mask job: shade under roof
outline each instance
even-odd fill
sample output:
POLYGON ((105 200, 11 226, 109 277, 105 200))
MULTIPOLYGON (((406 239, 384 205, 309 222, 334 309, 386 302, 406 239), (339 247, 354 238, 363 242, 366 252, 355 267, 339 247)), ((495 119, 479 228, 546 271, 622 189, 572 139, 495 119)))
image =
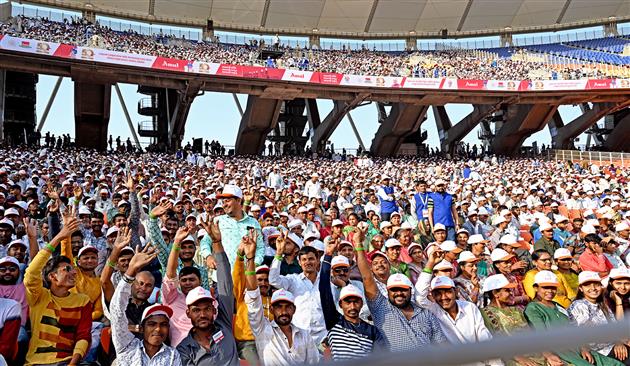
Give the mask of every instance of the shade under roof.
POLYGON ((549 30, 601 24, 614 20, 619 22, 630 20, 630 0, 26 0, 31 3, 79 10, 89 9, 99 14, 153 22, 179 25, 204 26, 208 19, 213 19, 215 29, 261 33, 273 33, 302 35, 315 34, 328 37, 377 38, 398 38, 407 36, 430 37, 442 34, 442 30, 446 29, 450 37, 458 37, 501 33, 509 27, 514 32, 549 30))

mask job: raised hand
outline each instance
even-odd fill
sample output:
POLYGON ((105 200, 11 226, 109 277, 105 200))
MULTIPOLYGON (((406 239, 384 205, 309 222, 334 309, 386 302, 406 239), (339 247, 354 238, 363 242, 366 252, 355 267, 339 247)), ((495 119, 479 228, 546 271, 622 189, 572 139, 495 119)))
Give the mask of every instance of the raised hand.
POLYGON ((136 248, 136 252, 130 261, 126 274, 132 277, 135 277, 139 270, 146 266, 157 257, 158 252, 152 245, 148 245, 143 249, 141 251, 139 247, 136 248))
POLYGON ((356 226, 353 230, 353 234, 352 243, 355 248, 363 247, 362 246, 366 231, 364 231, 357 227, 356 226))
POLYGON ((175 243, 179 244, 184 241, 189 234, 189 228, 184 226, 185 227, 180 227, 177 231, 175 235, 174 242, 175 243))
POLYGON ((286 242, 287 234, 288 236, 287 232, 280 230, 280 234, 276 240, 276 253, 279 255, 283 255, 284 253, 286 242))
POLYGON ((30 219, 25 217, 23 220, 25 230, 29 239, 32 238, 36 239, 37 237, 37 221, 34 219, 30 219))
POLYGON ((250 260, 254 258, 256 252, 256 248, 257 234, 255 230, 253 230, 253 235, 251 232, 243 238, 242 243, 245 256, 248 260, 250 260))
POLYGON ((151 210, 151 215, 155 217, 159 217, 167 213, 172 207, 172 203, 169 201, 165 201, 153 208, 152 212, 151 210))
POLYGON ((202 217, 200 224, 208 234, 214 243, 221 242, 222 238, 218 223, 214 221, 215 217, 207 213, 205 221, 202 217))
POLYGON ((70 236, 71 234, 79 229, 79 220, 75 217, 70 217, 66 220, 65 216, 64 219, 64 224, 58 235, 61 238, 66 238, 70 236))
POLYGON ((75 209, 74 207, 70 206, 66 206, 62 213, 62 220, 64 225, 66 225, 68 220, 75 218, 76 218, 75 209))
POLYGON ((48 197, 52 200, 58 200, 59 198, 59 190, 55 188, 52 184, 50 184, 47 189, 47 193, 48 197))
POLYGON ((128 246, 131 241, 131 231, 128 226, 124 226, 119 229, 118 235, 114 243, 114 248, 120 251, 127 246, 128 246))
POLYGON ((73 194, 77 201, 80 201, 83 195, 83 190, 81 186, 80 185, 76 185, 73 189, 73 194))
POLYGON ((326 244, 325 251, 325 255, 333 256, 336 250, 337 250, 337 246, 338 244, 336 240, 330 237, 326 244))
POLYGON ((128 173, 127 176, 126 186, 129 191, 131 192, 135 192, 135 181, 131 173, 128 173))

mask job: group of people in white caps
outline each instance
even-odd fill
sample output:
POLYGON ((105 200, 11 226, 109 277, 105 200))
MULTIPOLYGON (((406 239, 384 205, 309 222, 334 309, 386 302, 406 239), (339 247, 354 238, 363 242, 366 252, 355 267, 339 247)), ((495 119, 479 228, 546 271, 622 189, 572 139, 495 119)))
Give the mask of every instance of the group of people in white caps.
MULTIPOLYGON (((528 329, 544 330, 573 324, 581 329, 622 321, 630 305, 630 209, 629 169, 564 162, 486 157, 475 160, 442 160, 411 158, 374 159, 365 157, 335 160, 288 157, 208 157, 201 162, 155 154, 102 153, 70 149, 63 151, 17 149, 0 153, 0 365, 295 365, 364 358, 376 353, 415 351, 434 345, 474 343, 512 335, 528 329)), ((589 344, 562 351, 546 351, 481 362, 490 365, 628 365, 630 337, 610 343, 589 344)))

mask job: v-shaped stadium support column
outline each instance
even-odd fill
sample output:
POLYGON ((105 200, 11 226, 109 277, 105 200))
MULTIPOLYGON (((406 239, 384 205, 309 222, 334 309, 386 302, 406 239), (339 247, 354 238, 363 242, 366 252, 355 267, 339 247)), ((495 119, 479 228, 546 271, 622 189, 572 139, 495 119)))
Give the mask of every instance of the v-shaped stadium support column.
POLYGON ((498 155, 512 155, 518 152, 522 144, 527 137, 543 128, 556 112, 558 105, 542 104, 534 104, 532 105, 509 105, 504 115, 504 121, 503 125, 495 134, 491 144, 493 152, 498 155))
POLYGON ((452 155, 455 151, 457 144, 477 126, 480 122, 482 120, 493 112, 496 108, 491 105, 474 105, 473 111, 453 126, 444 106, 432 106, 437 127, 441 145, 441 150, 444 152, 448 152, 452 155))
POLYGON ((91 148, 103 151, 107 149, 107 134, 110 115, 111 97, 111 84, 95 84, 87 82, 74 81, 74 89, 75 129, 75 143, 77 147, 87 148, 91 148))
POLYGON ((312 138, 311 145, 318 153, 322 153, 326 147, 326 142, 330 137, 346 115, 368 97, 368 94, 357 94, 353 100, 347 101, 333 100, 333 108, 331 111, 318 126, 314 126, 315 132, 312 138))
POLYGON ((276 126, 283 100, 277 99, 262 98, 254 95, 248 96, 247 105, 243 116, 240 125, 235 146, 235 153, 238 155, 257 155, 261 153, 265 146, 265 141, 268 133, 276 126))
POLYGON ((564 124, 558 111, 555 112, 550 124, 551 125, 550 130, 552 134, 552 147, 556 149, 567 149, 574 148, 573 144, 573 140, 602 118, 608 114, 617 107, 617 103, 594 103, 592 108, 584 108, 584 113, 567 124, 564 124))
POLYGON ((378 156, 391 156, 396 155, 405 137, 417 131, 425 119, 426 113, 429 107, 428 105, 418 105, 399 103, 393 105, 389 114, 381 123, 372 142, 370 150, 373 155, 378 156))
POLYGON ((618 115, 622 118, 615 118, 614 126, 613 129, 607 137, 604 146, 605 150, 620 152, 618 151, 630 152, 630 112, 629 114, 630 108, 615 113, 615 117, 618 115))
POLYGON ((169 122, 169 141, 170 145, 173 150, 180 148, 183 138, 185 130, 185 126, 190 108, 196 96, 198 96, 202 85, 197 82, 189 82, 185 90, 178 91, 176 106, 169 122))

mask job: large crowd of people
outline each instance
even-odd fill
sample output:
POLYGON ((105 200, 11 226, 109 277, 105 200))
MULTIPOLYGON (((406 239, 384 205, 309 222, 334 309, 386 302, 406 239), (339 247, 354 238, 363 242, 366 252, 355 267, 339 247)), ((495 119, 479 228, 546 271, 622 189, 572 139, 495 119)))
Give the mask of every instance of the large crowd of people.
POLYGON ((278 68, 296 69, 347 74, 381 76, 406 76, 432 78, 447 77, 467 79, 506 80, 571 79, 608 77, 597 67, 585 66, 551 65, 541 60, 537 61, 500 57, 496 53, 462 50, 388 53, 365 49, 320 50, 303 48, 276 47, 283 52, 280 57, 263 59, 260 44, 251 43, 243 45, 228 44, 206 41, 191 41, 160 34, 151 36, 131 31, 116 31, 104 26, 89 23, 81 19, 59 22, 46 19, 18 16, 0 25, 0 33, 19 37, 84 46, 98 47, 117 51, 189 60, 240 65, 257 65, 278 68))
MULTIPOLYGON (((45 147, 0 150, 0 365, 77 365, 81 364, 120 365, 290 365, 363 358, 375 353, 419 350, 437 343, 456 345, 509 336, 524 329, 548 329, 572 324, 584 328, 621 321, 630 307, 630 171, 610 165, 487 157, 467 160, 349 157, 341 161, 292 157, 241 157, 205 156, 201 160, 162 154, 101 153, 65 147, 60 150, 45 147)), ((482 362, 489 365, 630 365, 628 338, 616 342, 586 345, 565 351, 553 350, 482 362)))

